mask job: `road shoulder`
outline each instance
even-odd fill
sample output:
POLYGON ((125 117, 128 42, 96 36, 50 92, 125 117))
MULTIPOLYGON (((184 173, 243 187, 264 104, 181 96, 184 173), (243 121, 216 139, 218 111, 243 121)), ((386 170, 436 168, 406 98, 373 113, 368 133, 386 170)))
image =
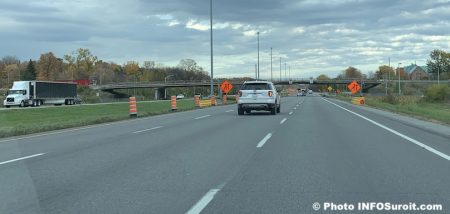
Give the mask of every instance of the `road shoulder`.
POLYGON ((351 106, 355 108, 361 109, 369 112, 374 113, 389 119, 394 120, 403 124, 417 128, 442 136, 446 138, 450 138, 450 127, 445 125, 440 124, 422 120, 412 117, 399 114, 384 110, 374 108, 367 106, 361 106, 353 105, 347 102, 340 100, 331 98, 333 102, 345 105, 346 106, 351 106))

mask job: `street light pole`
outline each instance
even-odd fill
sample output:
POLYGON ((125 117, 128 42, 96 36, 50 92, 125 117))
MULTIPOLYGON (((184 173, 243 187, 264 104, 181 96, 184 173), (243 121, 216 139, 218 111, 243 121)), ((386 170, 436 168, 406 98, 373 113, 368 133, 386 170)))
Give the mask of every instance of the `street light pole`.
POLYGON ((257 67, 257 80, 259 80, 259 72, 260 74, 259 69, 260 71, 259 67, 260 69, 259 58, 259 38, 260 32, 257 32, 257 36, 258 40, 257 38, 258 42, 258 59, 257 64, 258 62, 257 67))
POLYGON ((272 61, 273 63, 272 58, 273 60, 272 55, 272 47, 271 49, 271 82, 273 82, 273 64, 272 61))
POLYGON ((280 76, 278 77, 281 79, 279 79, 281 83, 282 77, 282 66, 281 59, 282 59, 280 56, 280 76))
POLYGON ((290 71, 291 66, 289 64, 289 82, 291 80, 291 76, 290 71))
POLYGON ((398 73, 398 81, 399 93, 399 97, 401 94, 401 89, 400 74, 400 65, 403 63, 398 63, 397 71, 398 73))
POLYGON ((214 90, 213 73, 213 30, 212 13, 212 0, 210 0, 210 53, 210 64, 211 68, 210 91, 211 98, 214 94, 214 90))
POLYGON ((438 85, 440 85, 440 65, 441 57, 441 53, 439 53, 437 62, 438 66, 438 85))
POLYGON ((287 79, 287 64, 285 61, 284 65, 285 75, 285 79, 287 79))

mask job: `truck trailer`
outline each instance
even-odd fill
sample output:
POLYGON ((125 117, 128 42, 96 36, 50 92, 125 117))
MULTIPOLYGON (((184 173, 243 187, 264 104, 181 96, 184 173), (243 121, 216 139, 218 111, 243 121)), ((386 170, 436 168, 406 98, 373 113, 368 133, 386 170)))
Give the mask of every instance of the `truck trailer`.
POLYGON ((32 106, 40 106, 46 104, 63 105, 61 104, 70 105, 80 104, 80 101, 77 97, 77 84, 75 83, 60 82, 40 81, 14 81, 12 88, 8 90, 6 98, 2 104, 7 108, 11 106, 17 106, 21 107, 32 106))

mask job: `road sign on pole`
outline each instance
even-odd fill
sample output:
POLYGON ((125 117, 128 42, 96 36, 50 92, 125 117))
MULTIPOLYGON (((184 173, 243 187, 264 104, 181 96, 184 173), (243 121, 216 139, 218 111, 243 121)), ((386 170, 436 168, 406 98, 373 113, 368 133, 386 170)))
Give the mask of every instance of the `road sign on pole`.
POLYGON ((233 85, 227 81, 224 81, 221 85, 221 87, 220 85, 222 91, 227 94, 233 87, 233 85))
POLYGON ((347 86, 349 90, 350 90, 352 94, 356 94, 361 88, 361 86, 355 81, 353 81, 347 86))

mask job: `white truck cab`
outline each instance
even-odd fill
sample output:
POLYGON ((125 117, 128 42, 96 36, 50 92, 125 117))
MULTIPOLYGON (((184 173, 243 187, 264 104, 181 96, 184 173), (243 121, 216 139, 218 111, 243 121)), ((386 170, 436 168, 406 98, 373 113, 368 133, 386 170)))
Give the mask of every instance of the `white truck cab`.
POLYGON ((12 89, 8 90, 6 98, 3 103, 3 105, 7 107, 7 108, 11 106, 19 106, 23 107, 28 104, 30 90, 29 89, 29 81, 15 81, 13 84, 12 89))

